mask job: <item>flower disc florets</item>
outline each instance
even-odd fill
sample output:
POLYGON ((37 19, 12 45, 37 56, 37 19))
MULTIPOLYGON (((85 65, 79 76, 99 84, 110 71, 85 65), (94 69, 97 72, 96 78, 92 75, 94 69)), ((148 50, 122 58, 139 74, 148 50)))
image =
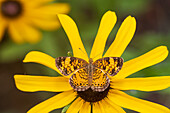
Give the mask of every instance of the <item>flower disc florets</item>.
POLYGON ((21 15, 23 9, 22 5, 19 1, 7 0, 3 2, 2 1, 1 8, 1 12, 4 17, 11 18, 15 18, 21 15))

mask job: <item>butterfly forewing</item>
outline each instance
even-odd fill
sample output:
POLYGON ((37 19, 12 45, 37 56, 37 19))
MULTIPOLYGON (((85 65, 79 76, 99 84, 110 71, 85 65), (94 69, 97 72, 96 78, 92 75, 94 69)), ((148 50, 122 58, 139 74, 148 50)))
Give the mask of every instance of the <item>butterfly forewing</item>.
POLYGON ((93 71, 92 85, 91 88, 93 91, 97 91, 100 92, 105 90, 109 85, 110 81, 107 75, 107 73, 106 73, 100 69, 94 68, 93 71))
POLYGON ((88 83, 88 73, 87 68, 83 68, 81 69, 77 70, 79 71, 74 72, 72 76, 70 77, 69 81, 71 86, 77 91, 84 91, 88 89, 90 87, 88 83))
POLYGON ((107 57, 103 58, 96 60, 93 64, 95 68, 98 68, 102 70, 106 73, 107 73, 111 76, 113 76, 117 74, 119 72, 123 65, 123 59, 120 57, 107 57))
POLYGON ((84 60, 79 58, 73 57, 59 57, 55 59, 56 63, 56 66, 63 75, 68 76, 69 75, 77 70, 87 66, 88 64, 89 63, 84 60))

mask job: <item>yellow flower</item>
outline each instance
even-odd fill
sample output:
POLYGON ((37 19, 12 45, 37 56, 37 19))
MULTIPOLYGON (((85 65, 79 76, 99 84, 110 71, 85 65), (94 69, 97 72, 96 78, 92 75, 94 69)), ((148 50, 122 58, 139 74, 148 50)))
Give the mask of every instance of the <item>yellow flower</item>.
MULTIPOLYGON (((91 109, 95 113, 126 113, 121 107, 133 110, 138 112, 145 113, 170 113, 170 109, 167 108, 161 105, 144 100, 133 97, 120 90, 129 90, 152 91, 161 90, 166 88, 170 86, 170 76, 153 77, 143 78, 125 78, 128 76, 140 70, 158 63, 164 60, 168 55, 168 51, 166 46, 160 46, 148 52, 143 55, 128 61, 124 63, 123 67, 118 74, 113 77, 110 77, 110 87, 102 92, 91 92, 92 96, 87 93, 83 93, 87 91, 85 91, 80 93, 76 91, 70 86, 69 82, 69 78, 64 77, 56 77, 21 75, 15 75, 14 77, 17 88, 23 91, 31 92, 42 91, 61 92, 61 93, 37 105, 29 110, 28 113, 46 113, 51 111, 55 109, 61 108, 71 103, 72 102, 66 113, 91 113, 91 109), (94 101, 87 99, 89 98, 95 99, 94 101)), ((101 20, 98 32, 96 38, 94 42, 90 56, 94 60, 104 57, 120 57, 131 40, 134 34, 136 27, 136 21, 134 17, 128 16, 124 21, 119 29, 115 39, 109 48, 103 56, 102 56, 105 46, 106 41, 109 34, 114 26, 116 22, 117 18, 114 12, 109 11, 104 14, 101 20)), ((59 14, 58 16, 61 23, 70 41, 73 51, 74 57, 82 58, 88 62, 88 57, 85 49, 82 42, 76 25, 74 21, 68 16, 63 14, 59 14)), ((56 71, 61 74, 55 65, 55 58, 51 57, 43 52, 33 51, 27 54, 23 62, 33 62, 41 64, 46 66, 56 71)))
POLYGON ((62 3, 54 3, 52 4, 48 3, 55 0, 0 0, 0 40, 2 40, 2 38, 6 30, 7 30, 14 42, 15 41, 17 43, 21 43, 26 42, 33 43, 37 42, 41 39, 41 35, 40 31, 38 31, 36 27, 40 28, 44 30, 53 30, 59 27, 60 25, 58 20, 57 19, 56 15, 60 13, 68 13, 70 9, 68 4, 62 3))

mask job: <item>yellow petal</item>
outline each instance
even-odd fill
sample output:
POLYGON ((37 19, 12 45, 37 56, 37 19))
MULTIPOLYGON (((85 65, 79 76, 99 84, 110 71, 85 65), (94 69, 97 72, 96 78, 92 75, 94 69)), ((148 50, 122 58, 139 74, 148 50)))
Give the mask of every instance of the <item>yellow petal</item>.
POLYGON ((52 19, 46 20, 48 19, 35 18, 31 18, 30 21, 32 24, 44 30, 53 30, 59 28, 60 26, 59 21, 58 23, 57 19, 52 19))
POLYGON ((20 33, 20 30, 18 29, 20 25, 20 23, 18 22, 13 22, 15 23, 10 23, 8 29, 10 35, 13 41, 17 43, 23 43, 24 41, 24 39, 20 33))
POLYGON ((10 23, 9 30, 11 36, 13 40, 17 43, 23 43, 25 41, 30 43, 34 43, 39 41, 41 38, 41 33, 36 29, 29 25, 25 23, 22 23, 18 21, 17 21, 10 23))
POLYGON ((0 42, 2 40, 6 27, 6 22, 2 19, 1 18, 2 18, 0 14, 0 23, 1 23, 0 26, 0 42))
MULTIPOLYGON (((30 13, 33 13, 28 11, 35 10, 37 7, 37 9, 41 7, 42 6, 50 4, 55 1, 53 0, 33 0, 28 2, 27 0, 23 0, 19 1, 23 3, 21 4, 27 4, 24 6, 24 10, 29 12, 30 13)), ((28 14, 28 13, 27 13, 27 14, 28 14)))
POLYGON ((120 57, 133 37, 134 34, 136 29, 136 21, 134 17, 128 16, 124 21, 119 29, 115 39, 109 48, 106 52, 104 56, 105 57, 120 57))
POLYGON ((71 104, 66 113, 78 113, 82 106, 85 101, 79 97, 71 104))
POLYGON ((55 0, 33 0, 28 2, 27 0, 23 0, 22 2, 24 2, 32 6, 32 7, 35 6, 33 7, 37 6, 40 6, 48 3, 53 1, 55 0))
POLYGON ((108 108, 104 108, 109 112, 107 113, 111 113, 108 111, 111 111, 115 113, 126 113, 122 108, 111 101, 107 98, 106 98, 102 100, 103 102, 102 101, 103 105, 108 105, 106 107, 108 108))
POLYGON ((121 91, 115 90, 110 90, 108 94, 108 98, 113 102, 118 105, 125 108, 133 110, 138 112, 149 113, 170 113, 170 109, 167 108, 161 105, 155 103, 140 99, 130 96, 121 91))
POLYGON ((90 58, 93 58, 94 62, 97 59, 102 58, 103 53, 105 46, 106 41, 115 24, 117 20, 117 18, 115 12, 109 11, 107 11, 103 16, 101 20, 97 35, 96 37, 91 51, 90 58))
POLYGON ((48 113, 53 110, 64 107, 65 106, 72 102, 76 97, 76 93, 72 90, 71 91, 67 91, 59 94, 55 96, 52 96, 54 97, 48 99, 43 102, 42 102, 39 104, 30 109, 27 113, 48 113))
POLYGON ((110 113, 108 109, 110 109, 107 107, 109 107, 105 102, 104 104, 102 100, 98 102, 100 108, 102 113, 110 113))
POLYGON ((26 10, 30 10, 32 11, 28 14, 31 18, 28 19, 36 19, 40 20, 47 21, 55 20, 59 22, 57 16, 57 14, 66 14, 70 11, 70 7, 69 4, 63 3, 56 3, 58 4, 54 4, 44 5, 40 7, 36 8, 34 8, 30 9, 30 8, 26 10))
POLYGON ((156 77, 140 78, 130 78, 115 80, 111 82, 111 87, 115 89, 126 90, 133 90, 148 91, 153 91, 160 90, 170 87, 170 76, 162 76, 160 77, 156 77))
POLYGON ((21 24, 19 24, 21 25, 17 27, 20 31, 21 36, 25 39, 25 41, 29 42, 30 43, 34 43, 38 42, 41 38, 41 34, 40 31, 39 31, 35 28, 25 23, 21 24))
POLYGON ((151 66, 160 62, 164 60, 168 55, 168 51, 166 46, 160 46, 146 53, 145 54, 131 60, 124 63, 122 68, 118 74, 114 76, 116 77, 114 78, 124 78, 134 73, 147 67, 151 66))
POLYGON ((57 68, 55 64, 55 58, 52 57, 44 53, 37 51, 33 51, 29 52, 26 56, 23 61, 23 62, 27 63, 25 62, 32 62, 41 64, 46 66, 58 72, 58 73, 62 75, 60 72, 57 68))
POLYGON ((80 113, 91 113, 91 106, 90 102, 85 102, 81 108, 79 112, 80 113))
POLYGON ((102 113, 102 110, 98 102, 94 102, 96 103, 93 103, 93 107, 91 108, 93 108, 93 112, 91 113, 102 113))
POLYGON ((69 4, 65 3, 52 3, 54 4, 45 5, 41 7, 37 8, 40 14, 46 15, 47 14, 53 14, 51 15, 56 16, 56 14, 66 14, 70 11, 70 7, 69 4))
POLYGON ((88 56, 85 49, 80 37, 78 30, 78 29, 75 23, 69 16, 62 14, 58 14, 59 19, 61 23, 61 24, 63 27, 70 41, 73 51, 74 57, 82 58, 83 59, 87 61, 88 61, 88 56))
POLYGON ((38 76, 22 75, 16 75, 14 76, 16 87, 20 90, 30 92, 41 91, 45 91, 58 92, 72 90, 72 88, 69 83, 69 79, 64 77, 54 77, 42 76, 38 76))

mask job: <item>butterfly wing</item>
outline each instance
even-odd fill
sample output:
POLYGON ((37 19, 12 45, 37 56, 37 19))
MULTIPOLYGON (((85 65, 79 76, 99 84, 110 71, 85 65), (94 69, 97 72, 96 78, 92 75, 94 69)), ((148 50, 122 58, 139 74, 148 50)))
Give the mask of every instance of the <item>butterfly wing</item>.
POLYGON ((92 84, 91 89, 94 91, 98 91, 99 92, 103 91, 107 88, 108 88, 110 81, 107 75, 108 74, 103 71, 103 70, 95 68, 94 67, 93 72, 92 84))
POLYGON ((87 66, 88 64, 89 63, 84 60, 79 58, 73 57, 59 57, 55 59, 56 63, 56 66, 63 75, 67 76, 76 71, 79 69, 80 69, 87 66))
POLYGON ((68 76, 70 75, 71 76, 69 80, 69 82, 72 88, 73 88, 77 91, 84 91, 90 87, 88 84, 88 73, 87 68, 88 62, 87 62, 84 60, 79 58, 73 57, 60 57, 56 58, 56 66, 63 75, 68 76))
POLYGON ((102 58, 97 60, 93 63, 94 67, 95 67, 102 70, 107 73, 111 76, 113 76, 117 74, 121 69, 123 65, 123 58, 119 57, 104 57, 106 58, 102 58))
POLYGON ((84 91, 88 89, 90 87, 88 83, 88 73, 87 68, 84 68, 80 69, 73 73, 74 74, 70 77, 69 81, 70 85, 77 91, 84 91))

